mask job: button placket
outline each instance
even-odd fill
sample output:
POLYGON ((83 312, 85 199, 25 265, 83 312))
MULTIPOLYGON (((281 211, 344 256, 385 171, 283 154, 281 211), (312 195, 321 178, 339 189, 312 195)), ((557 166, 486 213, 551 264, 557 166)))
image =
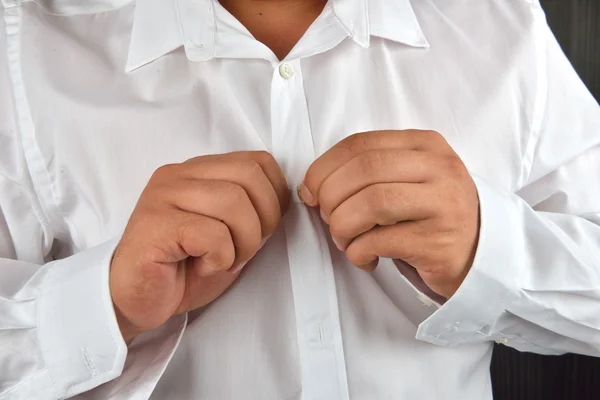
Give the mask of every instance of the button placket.
POLYGON ((293 202, 284 220, 290 272, 295 309, 298 343, 302 376, 303 398, 319 400, 348 400, 347 381, 343 354, 333 271, 327 243, 319 227, 318 217, 301 202, 296 191, 306 171, 315 158, 315 154, 299 59, 274 66, 271 90, 271 118, 273 154, 282 167, 293 194, 293 202))

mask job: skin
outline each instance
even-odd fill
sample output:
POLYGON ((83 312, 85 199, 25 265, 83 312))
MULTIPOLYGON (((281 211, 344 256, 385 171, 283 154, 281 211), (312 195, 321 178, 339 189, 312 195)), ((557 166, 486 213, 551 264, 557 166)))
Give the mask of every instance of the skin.
MULTIPOLYGON (((281 170, 271 155, 263 152, 248 152, 196 158, 183 163, 161 167, 153 175, 135 207, 111 263, 110 288, 118 323, 123 336, 127 341, 144 332, 160 326, 172 316, 207 305, 227 290, 239 275, 239 268, 255 254, 261 244, 275 229, 289 202, 288 188, 281 170)), ((322 11, 327 0, 224 0, 220 3, 249 30, 253 36, 269 47, 280 60, 284 58, 322 11)))
POLYGON ((272 50, 279 60, 283 60, 304 34, 309 27, 321 13, 328 0, 220 0, 221 5, 242 23, 254 37, 272 50))
MULTIPOLYGON (((115 252, 110 268, 110 290, 120 329, 125 341, 159 326, 173 316, 205 306, 224 293, 239 276, 240 268, 255 255, 261 245, 275 230, 288 206, 289 192, 283 173, 272 156, 265 152, 240 152, 194 158, 183 163, 163 166, 154 173, 140 197, 115 252)), ((367 270, 374 270, 379 256, 402 259, 414 267, 429 287, 441 296, 450 297, 460 285, 472 264, 478 237, 478 201, 475 187, 464 165, 441 136, 435 132, 387 131, 357 134, 342 141, 321 157, 308 169, 302 188, 302 195, 307 205, 320 208, 335 241, 351 262, 367 270)), ((326 0, 223 0, 222 4, 280 59, 285 57, 323 9, 326 0)))
POLYGON ((256 254, 262 242, 274 232, 289 203, 289 191, 284 175, 273 157, 265 152, 241 152, 193 158, 184 163, 163 166, 154 173, 139 199, 116 250, 111 264, 110 279, 111 293, 121 331, 126 341, 138 335, 161 325, 172 316, 199 308, 215 300, 238 278, 241 267, 256 254))
POLYGON ((300 189, 301 196, 307 205, 320 208, 322 217, 329 225, 333 241, 352 263, 368 271, 374 270, 380 257, 400 259, 414 267, 427 286, 439 295, 448 298, 456 292, 466 276, 473 262, 477 246, 479 230, 479 205, 476 187, 463 162, 439 133, 428 131, 404 130, 359 133, 342 140, 312 164, 300 189))

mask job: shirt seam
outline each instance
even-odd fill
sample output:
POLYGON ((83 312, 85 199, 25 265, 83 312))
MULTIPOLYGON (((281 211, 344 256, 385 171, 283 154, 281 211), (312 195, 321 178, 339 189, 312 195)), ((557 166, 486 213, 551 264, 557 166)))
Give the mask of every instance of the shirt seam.
MULTIPOLYGON (((19 43, 15 47, 15 51, 11 52, 10 43, 18 39, 20 35, 22 18, 19 10, 14 7, 10 8, 5 8, 3 12, 3 17, 5 21, 5 28, 3 33, 6 41, 6 47, 5 52, 7 60, 7 66, 6 71, 10 80, 11 96, 13 102, 12 111, 15 124, 15 129, 20 149, 23 153, 23 157, 28 176, 31 181, 32 190, 28 188, 27 192, 32 194, 31 208, 42 228, 45 237, 55 238, 55 231, 52 227, 36 184, 29 158, 23 142, 23 132, 20 113, 19 112, 19 104, 20 100, 17 96, 18 79, 15 75, 21 64, 20 55, 21 48, 19 43), (17 18, 17 23, 10 21, 11 17, 17 18), (15 32, 10 32, 11 27, 15 29, 15 32)), ((21 97, 26 100, 24 92, 21 97)), ((23 181, 18 183, 23 186, 23 181)))
POLYGON ((543 122, 546 112, 546 106, 548 94, 547 63, 547 52, 545 40, 545 15, 542 9, 531 2, 527 1, 531 6, 531 10, 533 21, 534 48, 536 61, 536 67, 535 69, 537 78, 534 105, 531 125, 529 131, 529 136, 525 145, 522 157, 523 162, 521 170, 519 183, 516 189, 517 191, 521 189, 526 185, 530 178, 535 158, 535 149, 541 133, 543 122))

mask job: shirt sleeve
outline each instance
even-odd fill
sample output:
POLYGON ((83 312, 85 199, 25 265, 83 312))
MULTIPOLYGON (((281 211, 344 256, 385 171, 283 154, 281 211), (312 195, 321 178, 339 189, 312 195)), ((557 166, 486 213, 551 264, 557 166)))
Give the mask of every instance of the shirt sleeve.
MULTIPOLYGON (((0 17, 0 399, 54 399, 70 397, 97 387, 101 391, 107 381, 129 382, 138 379, 149 388, 156 382, 175 349, 186 321, 185 316, 176 318, 164 327, 134 342, 129 356, 115 317, 109 287, 109 266, 118 238, 62 259, 53 260, 56 249, 73 248, 68 232, 61 232, 53 222, 61 216, 51 212, 41 201, 32 175, 41 174, 42 162, 33 163, 27 156, 27 141, 22 138, 28 123, 19 120, 19 107, 28 107, 15 89, 20 84, 18 67, 7 56, 19 50, 11 47, 7 39, 12 34, 0 17), (150 345, 154 351, 148 352, 150 345)), ((123 385, 113 384, 108 390, 127 399, 123 385)))
POLYGON ((544 354, 560 354, 568 352, 600 356, 600 108, 569 63, 539 10, 539 53, 544 57, 538 68, 538 100, 539 118, 535 122, 523 162, 524 171, 521 188, 516 194, 498 190, 482 178, 474 177, 480 198, 481 216, 480 240, 474 264, 458 292, 419 326, 417 339, 444 346, 496 340, 519 350, 544 354))

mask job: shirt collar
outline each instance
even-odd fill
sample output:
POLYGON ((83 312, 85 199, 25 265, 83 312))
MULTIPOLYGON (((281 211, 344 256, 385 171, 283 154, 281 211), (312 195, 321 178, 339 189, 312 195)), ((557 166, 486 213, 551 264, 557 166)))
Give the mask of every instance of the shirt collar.
MULTIPOLYGON (((215 18, 213 0, 137 0, 136 5, 126 70, 131 71, 151 62, 176 49, 183 46, 189 59, 193 61, 203 61, 213 58, 215 41, 215 18)), ((336 17, 353 40, 362 47, 368 47, 371 35, 380 37, 415 47, 429 47, 409 0, 330 0, 336 17)))

